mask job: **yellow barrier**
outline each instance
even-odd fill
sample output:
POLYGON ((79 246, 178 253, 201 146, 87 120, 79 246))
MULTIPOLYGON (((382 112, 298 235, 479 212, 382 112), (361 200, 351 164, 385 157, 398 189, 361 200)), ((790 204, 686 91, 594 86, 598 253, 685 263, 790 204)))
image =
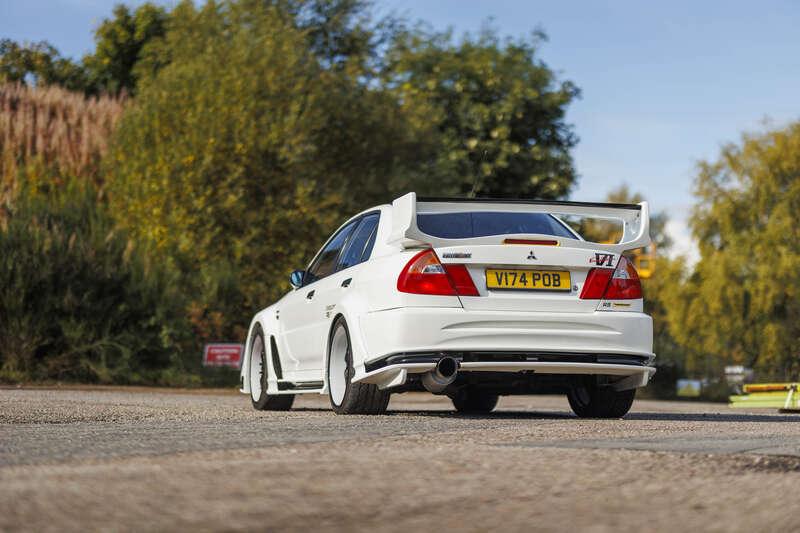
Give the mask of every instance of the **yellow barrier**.
POLYGON ((800 413, 800 384, 796 383, 764 383, 762 384, 748 384, 743 387, 744 394, 730 396, 730 407, 737 408, 776 408, 783 412, 796 412, 800 413))

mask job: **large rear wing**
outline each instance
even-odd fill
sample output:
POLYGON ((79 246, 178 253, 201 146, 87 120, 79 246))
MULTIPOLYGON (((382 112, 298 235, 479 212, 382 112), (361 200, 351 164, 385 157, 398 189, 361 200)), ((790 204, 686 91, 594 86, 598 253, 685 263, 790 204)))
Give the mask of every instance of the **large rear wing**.
MULTIPOLYGON (((577 239, 569 241, 569 246, 620 253, 629 250, 644 247, 650 243, 649 226, 649 209, 647 201, 636 204, 592 203, 585 202, 528 200, 419 198, 412 192, 392 201, 392 229, 388 239, 388 244, 399 244, 406 248, 429 245, 435 247, 455 246, 495 241, 498 237, 482 237, 470 239, 442 238, 426 234, 417 227, 417 213, 448 213, 481 211, 542 213, 620 221, 623 227, 622 236, 618 243, 595 243, 577 239)), ((543 235, 539 237, 553 237, 543 235)))

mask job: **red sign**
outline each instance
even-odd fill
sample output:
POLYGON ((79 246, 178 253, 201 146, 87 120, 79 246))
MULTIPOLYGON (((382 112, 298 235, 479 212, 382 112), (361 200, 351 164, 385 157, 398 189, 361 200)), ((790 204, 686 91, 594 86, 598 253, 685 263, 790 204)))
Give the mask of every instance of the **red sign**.
POLYGON ((204 349, 203 362, 203 366, 228 366, 236 368, 240 368, 242 356, 244 349, 244 345, 240 344, 226 343, 218 343, 216 344, 207 344, 204 349))

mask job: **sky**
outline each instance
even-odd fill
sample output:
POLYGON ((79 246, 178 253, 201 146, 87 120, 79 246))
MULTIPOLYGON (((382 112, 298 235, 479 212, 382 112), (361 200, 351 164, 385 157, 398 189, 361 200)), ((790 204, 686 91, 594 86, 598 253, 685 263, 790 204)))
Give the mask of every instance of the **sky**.
MULTIPOLYGON (((768 127, 779 127, 800 118, 800 1, 747 0, 645 2, 639 0, 597 1, 485 0, 377 0, 375 10, 380 15, 397 14, 427 22, 436 30, 452 28, 456 35, 478 31, 487 21, 503 35, 526 38, 535 29, 543 29, 550 39, 540 47, 539 58, 557 72, 560 79, 573 81, 583 93, 569 108, 567 118, 580 140, 573 154, 580 179, 570 199, 584 201, 602 201, 609 190, 625 183, 645 196, 654 211, 666 211, 671 220, 667 228, 675 242, 673 253, 697 257, 686 222, 695 199, 691 194, 697 161, 715 159, 724 143, 737 142, 743 132, 759 132, 768 127)), ((0 0, 0 37, 31 41, 48 40, 65 55, 78 58, 93 48, 92 29, 109 14, 115 2, 103 0, 0 0)))

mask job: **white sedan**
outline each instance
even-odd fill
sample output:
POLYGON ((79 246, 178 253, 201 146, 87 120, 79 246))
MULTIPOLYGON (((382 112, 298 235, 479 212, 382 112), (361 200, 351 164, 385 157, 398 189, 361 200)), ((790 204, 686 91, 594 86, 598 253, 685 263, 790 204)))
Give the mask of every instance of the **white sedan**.
POLYGON ((365 211, 349 219, 330 237, 305 270, 291 273, 292 290, 277 302, 255 314, 250 327, 241 372, 241 392, 249 394, 255 409, 288 410, 297 394, 328 394, 333 411, 340 414, 376 414, 385 412, 391 393, 420 390, 449 396, 458 412, 483 413, 493 410, 502 394, 566 394, 573 410, 579 417, 621 417, 629 411, 637 388, 646 385, 653 372, 652 319, 643 312, 642 288, 636 270, 622 252, 650 244, 648 205, 501 200, 424 199, 410 193, 392 202, 365 211), (622 239, 614 244, 587 242, 561 220, 564 215, 617 220, 622 226, 622 239))

